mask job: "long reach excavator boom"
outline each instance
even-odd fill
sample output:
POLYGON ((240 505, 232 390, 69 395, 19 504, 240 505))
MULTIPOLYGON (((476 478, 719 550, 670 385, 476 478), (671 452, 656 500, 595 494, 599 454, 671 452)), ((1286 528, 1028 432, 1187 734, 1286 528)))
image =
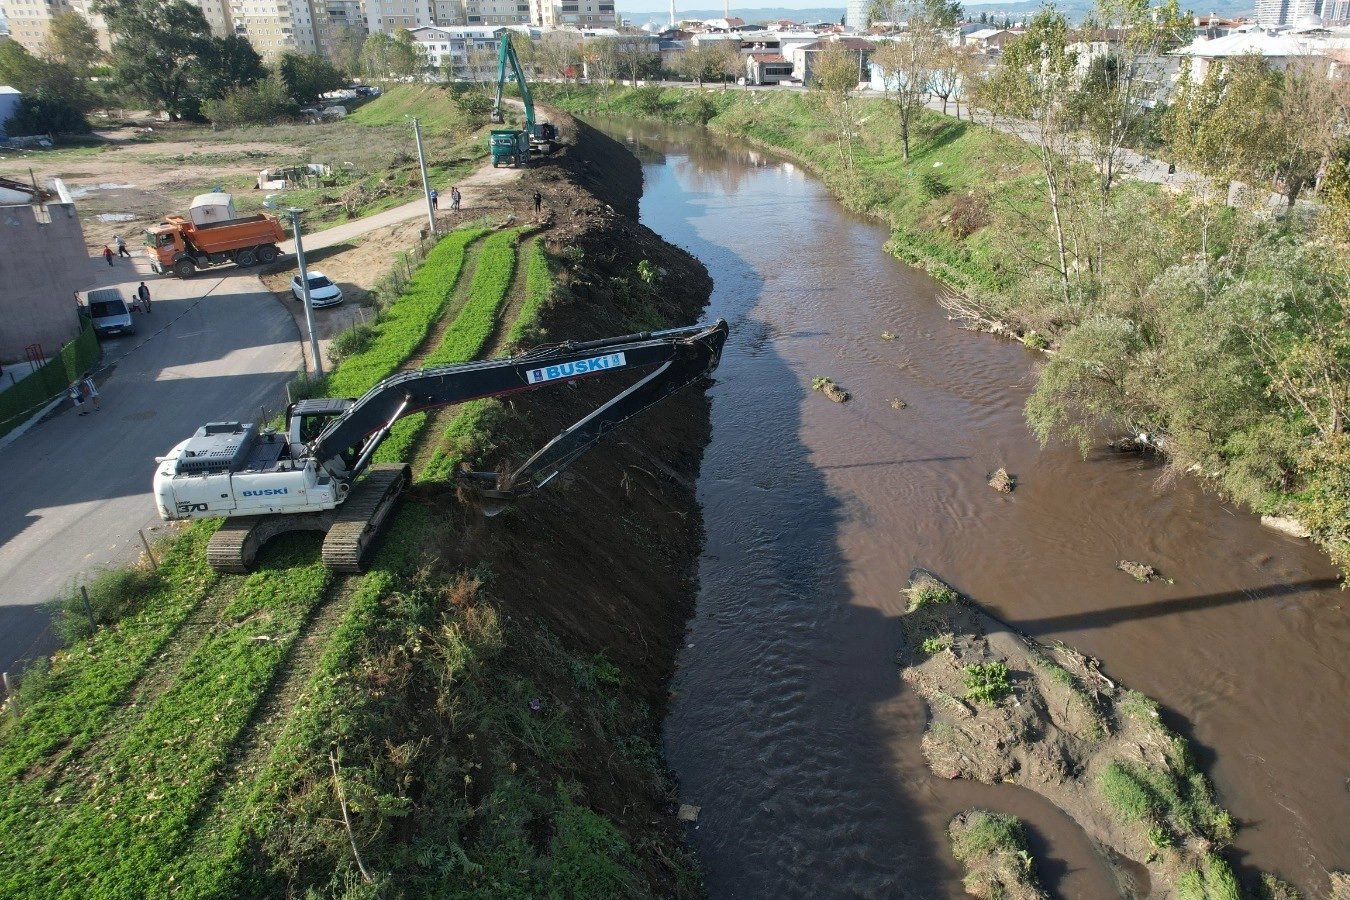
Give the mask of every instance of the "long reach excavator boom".
POLYGON ((224 516, 228 518, 208 543, 208 561, 218 571, 247 572, 261 546, 274 535, 293 530, 325 531, 324 564, 339 571, 360 571, 370 547, 412 475, 407 464, 370 464, 374 453, 401 417, 418 411, 484 397, 496 397, 617 372, 646 371, 641 378, 556 437, 510 474, 464 472, 460 479, 494 508, 545 484, 616 427, 716 369, 729 331, 725 320, 716 323, 582 342, 569 342, 543 347, 511 357, 410 371, 387 377, 359 399, 302 400, 288 407, 286 432, 241 422, 209 423, 158 460, 153 489, 160 516, 167 521, 224 516))

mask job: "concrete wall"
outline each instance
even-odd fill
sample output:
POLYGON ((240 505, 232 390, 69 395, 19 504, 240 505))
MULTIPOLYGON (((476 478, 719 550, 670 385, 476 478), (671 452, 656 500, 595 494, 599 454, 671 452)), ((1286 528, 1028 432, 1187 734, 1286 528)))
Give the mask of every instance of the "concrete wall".
POLYGON ((0 292, 0 364, 24 360, 26 347, 37 342, 49 357, 80 333, 74 292, 88 286, 90 259, 74 204, 55 202, 44 206, 24 205, 0 206, 0 283, 5 286, 0 292))

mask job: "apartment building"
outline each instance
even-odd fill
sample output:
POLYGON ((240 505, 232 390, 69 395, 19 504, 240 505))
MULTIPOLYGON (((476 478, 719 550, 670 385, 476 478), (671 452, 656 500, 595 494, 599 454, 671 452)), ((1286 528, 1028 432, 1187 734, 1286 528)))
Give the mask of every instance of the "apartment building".
POLYGON ((77 0, 0 0, 0 8, 9 24, 10 37, 35 55, 40 54, 46 43, 51 20, 56 15, 69 12, 83 12, 82 3, 77 10, 77 0))
POLYGON ((597 28, 618 26, 614 0, 527 0, 522 0, 518 5, 525 10, 526 20, 544 28, 557 27, 597 28))

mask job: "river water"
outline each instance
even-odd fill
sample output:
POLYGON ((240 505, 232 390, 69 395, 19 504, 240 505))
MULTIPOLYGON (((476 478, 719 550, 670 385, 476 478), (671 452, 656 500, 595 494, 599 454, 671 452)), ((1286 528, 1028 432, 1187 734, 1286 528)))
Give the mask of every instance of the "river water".
POLYGON ((1043 877, 1056 897, 1112 897, 1112 879, 1079 828, 1047 803, 1021 788, 947 781, 928 774, 921 755, 924 705, 902 682, 892 658, 901 640, 902 588, 916 565, 934 571, 1014 626, 1043 641, 1062 640, 1101 660, 1106 674, 1160 701, 1169 724, 1186 735, 1241 828, 1231 858, 1244 881, 1271 870, 1316 898, 1326 890, 1325 869, 1350 868, 1350 597, 1338 590, 1335 569, 1309 544, 1263 529, 1253 517, 1185 479, 1162 485, 1153 460, 1103 450, 1084 461, 1073 448, 1038 448, 1021 415, 1038 359, 1018 344, 954 328, 935 301, 941 286, 883 253, 887 230, 848 213, 800 168, 694 130, 602 121, 644 161, 643 223, 701 259, 716 280, 709 315, 728 318, 733 332, 712 392, 714 431, 698 484, 707 532, 698 605, 680 661, 664 738, 683 802, 702 808, 690 834, 713 898, 961 897, 959 874, 943 832, 953 813, 975 805, 1017 814, 1027 823, 1043 877), (1175 583, 1137 584, 1114 567, 1121 558, 1152 564, 1175 583), (841 406, 810 390, 816 376, 829 376, 853 393, 841 406), (1015 494, 998 494, 985 476, 1002 465, 1020 479, 1015 494))

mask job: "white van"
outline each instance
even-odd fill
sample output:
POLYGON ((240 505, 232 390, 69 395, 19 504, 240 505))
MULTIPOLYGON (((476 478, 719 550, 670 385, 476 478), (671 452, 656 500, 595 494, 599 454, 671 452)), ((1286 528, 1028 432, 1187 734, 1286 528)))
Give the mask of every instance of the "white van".
POLYGON ((86 297, 87 310, 96 334, 102 336, 117 334, 134 334, 136 328, 129 309, 118 288, 106 288, 89 291, 86 297))

